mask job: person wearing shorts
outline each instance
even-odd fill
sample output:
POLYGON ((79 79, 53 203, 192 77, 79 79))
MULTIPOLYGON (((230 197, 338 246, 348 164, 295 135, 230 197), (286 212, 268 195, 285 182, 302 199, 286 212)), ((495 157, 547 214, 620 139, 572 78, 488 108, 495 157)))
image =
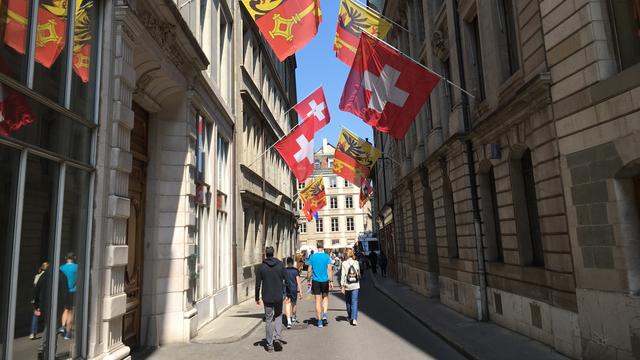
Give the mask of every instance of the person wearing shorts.
POLYGON ((317 326, 321 328, 328 325, 328 293, 333 288, 332 279, 333 277, 331 259, 329 255, 325 253, 322 245, 318 245, 318 251, 310 257, 308 262, 309 268, 306 279, 312 281, 312 293, 315 298, 317 326))

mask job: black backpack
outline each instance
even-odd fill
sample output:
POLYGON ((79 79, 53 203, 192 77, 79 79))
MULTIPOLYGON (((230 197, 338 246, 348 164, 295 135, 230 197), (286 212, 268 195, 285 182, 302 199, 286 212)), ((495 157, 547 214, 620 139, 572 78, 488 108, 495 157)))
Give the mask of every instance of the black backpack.
POLYGON ((346 282, 349 284, 359 283, 359 275, 354 266, 352 265, 350 265, 346 277, 346 282))

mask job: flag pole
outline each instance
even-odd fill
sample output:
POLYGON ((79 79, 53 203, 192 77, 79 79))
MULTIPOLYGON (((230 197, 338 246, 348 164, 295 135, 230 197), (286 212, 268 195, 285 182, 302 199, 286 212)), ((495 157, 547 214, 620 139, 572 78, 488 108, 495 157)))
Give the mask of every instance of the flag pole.
POLYGON ((475 99, 475 96, 469 92, 458 85, 454 83, 442 75, 433 70, 414 59, 398 49, 387 42, 374 36, 374 35, 364 30, 362 32, 383 43, 391 48, 397 52, 402 56, 416 64, 435 75, 439 77, 443 80, 455 87, 473 99, 475 99))

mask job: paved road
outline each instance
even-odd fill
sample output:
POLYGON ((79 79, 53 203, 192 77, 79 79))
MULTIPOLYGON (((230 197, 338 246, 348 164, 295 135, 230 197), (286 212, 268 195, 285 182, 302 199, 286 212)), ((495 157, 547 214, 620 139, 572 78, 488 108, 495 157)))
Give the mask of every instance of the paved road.
MULTIPOLYGON (((353 327, 346 322, 346 312, 343 297, 338 291, 330 295, 330 324, 324 328, 304 324, 295 329, 288 330, 284 329, 284 339, 286 343, 282 351, 270 354, 263 349, 264 335, 264 326, 261 325, 246 338, 236 343, 221 345, 190 344, 166 346, 156 350, 146 358, 156 360, 175 360, 226 359, 249 360, 275 358, 282 359, 335 359, 362 360, 389 359, 397 360, 412 359, 465 359, 457 351, 405 313, 374 288, 369 277, 365 277, 362 284, 360 312, 357 327, 353 327)), ((311 295, 299 301, 298 318, 306 322, 315 317, 311 295)))

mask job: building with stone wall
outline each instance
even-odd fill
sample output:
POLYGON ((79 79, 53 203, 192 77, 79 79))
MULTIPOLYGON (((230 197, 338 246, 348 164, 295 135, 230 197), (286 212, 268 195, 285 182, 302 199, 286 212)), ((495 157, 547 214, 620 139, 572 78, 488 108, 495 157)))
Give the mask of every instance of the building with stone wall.
POLYGON ((446 82, 440 83, 403 141, 375 132, 375 144, 391 159, 378 162, 374 189, 377 230, 389 255, 391 271, 398 279, 424 295, 439 298, 442 303, 470 317, 494 322, 547 344, 562 353, 575 358, 638 358, 638 307, 636 279, 639 258, 637 246, 639 224, 638 207, 639 142, 638 92, 640 41, 632 1, 480 1, 466 0, 373 2, 383 13, 410 31, 397 27, 386 37, 392 45, 474 94, 468 97, 446 82))
POLYGON ((318 176, 323 176, 327 203, 325 207, 318 212, 318 218, 308 222, 302 213, 302 204, 299 200, 297 204, 299 213, 298 228, 298 240, 299 248, 317 249, 319 242, 327 249, 336 249, 353 247, 361 233, 372 230, 371 202, 367 202, 362 209, 359 205, 360 188, 333 173, 333 162, 335 147, 323 138, 323 144, 314 154, 314 173, 306 183, 298 183, 298 191, 314 178, 318 176))
POLYGON ((237 146, 238 160, 235 165, 238 176, 236 205, 238 212, 235 225, 236 236, 236 280, 238 301, 254 297, 255 271, 262 262, 265 246, 274 246, 278 258, 294 254, 296 237, 293 198, 296 191, 295 180, 288 167, 272 145, 289 131, 298 121, 294 111, 287 112, 296 102, 295 55, 280 63, 247 13, 242 7, 242 16, 236 21, 237 31, 235 40, 238 45, 238 84, 240 95, 238 99, 237 146))
MULTIPOLYGON (((86 358, 125 359, 138 348, 188 341, 240 297, 235 286, 243 275, 244 227, 241 209, 258 209, 269 223, 260 222, 260 235, 271 242, 280 241, 279 253, 292 252, 294 234, 291 201, 265 214, 266 201, 276 204, 293 196, 294 187, 290 172, 272 156, 265 159, 253 180, 258 179, 257 205, 245 205, 247 181, 238 181, 239 161, 247 162, 246 118, 252 109, 261 115, 259 147, 291 128, 283 114, 295 98, 295 58, 278 64, 261 41, 254 40, 256 62, 246 56, 250 34, 243 32, 252 26, 239 2, 224 0, 194 0, 178 3, 168 0, 69 1, 70 15, 65 2, 24 2, 41 7, 28 12, 50 20, 47 24, 61 24, 45 39, 15 18, 16 11, 0 10, 0 97, 4 102, 0 118, 0 202, 0 233, 3 249, 0 266, 2 297, 0 301, 0 359, 36 358, 40 341, 29 341, 29 324, 33 310, 30 302, 35 271, 46 261, 52 270, 47 289, 65 288, 62 266, 75 269, 74 321, 67 325, 70 341, 56 341, 61 319, 49 315, 65 297, 50 289, 38 337, 48 341, 41 358, 86 358), (62 32, 73 30, 73 43, 66 44, 62 32), (266 125, 277 125, 278 132, 267 135, 266 125), (248 67, 256 83, 248 87, 248 67)), ((259 263, 260 250, 250 261, 259 263)), ((266 243, 262 241, 254 245, 259 249, 266 243)))

